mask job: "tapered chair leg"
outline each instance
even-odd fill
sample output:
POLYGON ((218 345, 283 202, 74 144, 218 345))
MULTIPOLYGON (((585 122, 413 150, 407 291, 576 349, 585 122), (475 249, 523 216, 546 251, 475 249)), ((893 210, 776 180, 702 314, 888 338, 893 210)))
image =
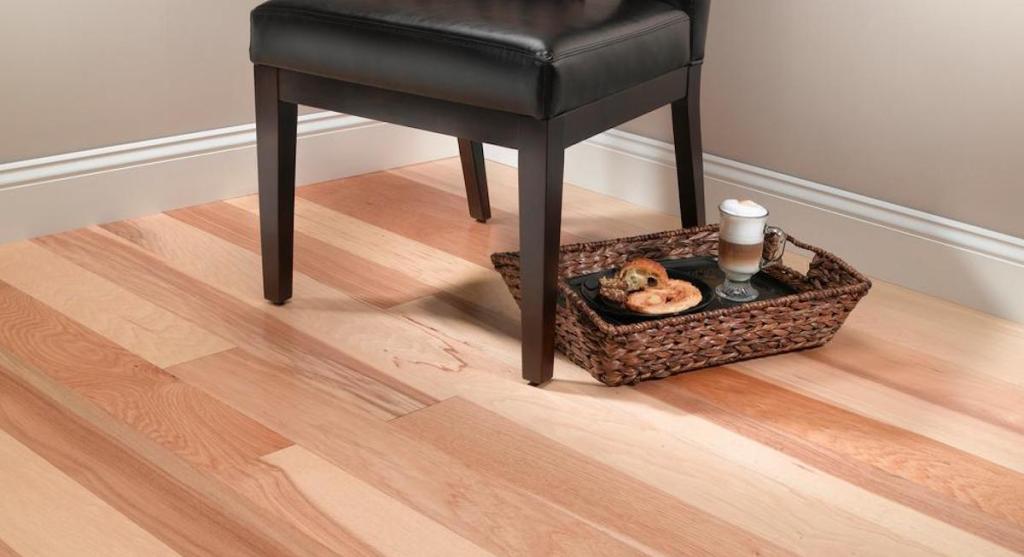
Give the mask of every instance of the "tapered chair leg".
POLYGON ((278 69, 256 65, 255 72, 256 118, 258 149, 259 199, 264 289, 265 298, 276 305, 284 304, 292 295, 292 288, 297 118, 297 105, 280 101, 278 85, 278 69))
POLYGON ((700 90, 701 66, 697 65, 689 69, 688 91, 687 98, 672 103, 672 114, 678 182, 678 189, 683 228, 706 225, 704 187, 704 173, 702 139, 700 112, 700 90))
POLYGON ((458 142, 469 206, 470 215, 480 222, 485 222, 491 218, 491 214, 483 148, 481 143, 459 138, 458 142))
POLYGON ((536 387, 552 379, 555 347, 555 314, 558 295, 557 281, 564 163, 564 144, 562 123, 539 122, 522 132, 522 145, 519 152, 519 200, 521 272, 522 356, 523 378, 536 387))

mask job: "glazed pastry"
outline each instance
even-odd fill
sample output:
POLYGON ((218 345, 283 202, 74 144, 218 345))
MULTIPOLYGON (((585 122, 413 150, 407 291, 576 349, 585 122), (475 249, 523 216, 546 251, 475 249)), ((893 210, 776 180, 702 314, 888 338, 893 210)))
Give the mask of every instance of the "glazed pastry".
POLYGON ((653 287, 663 287, 667 285, 669 281, 666 269, 662 265, 655 261, 644 258, 640 258, 629 261, 621 268, 616 278, 625 281, 628 291, 633 292, 653 287))
POLYGON ((649 315, 662 315, 682 312, 699 304, 702 299, 702 293, 691 282, 680 280, 669 280, 665 286, 649 288, 629 294, 625 302, 625 307, 633 311, 649 315))
POLYGON ((655 261, 644 258, 639 258, 627 262, 614 277, 603 278, 599 280, 601 287, 600 292, 601 296, 610 301, 621 304, 625 303, 629 293, 640 291, 652 287, 665 287, 670 280, 664 267, 655 261))

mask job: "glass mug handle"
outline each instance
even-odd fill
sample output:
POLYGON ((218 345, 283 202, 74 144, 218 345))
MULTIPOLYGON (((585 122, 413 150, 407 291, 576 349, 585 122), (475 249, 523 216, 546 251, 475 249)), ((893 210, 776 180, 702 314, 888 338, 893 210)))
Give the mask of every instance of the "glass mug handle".
POLYGON ((785 252, 788 236, 782 229, 774 226, 767 226, 765 230, 765 251, 771 250, 768 256, 763 258, 761 264, 762 269, 778 264, 781 262, 785 252))

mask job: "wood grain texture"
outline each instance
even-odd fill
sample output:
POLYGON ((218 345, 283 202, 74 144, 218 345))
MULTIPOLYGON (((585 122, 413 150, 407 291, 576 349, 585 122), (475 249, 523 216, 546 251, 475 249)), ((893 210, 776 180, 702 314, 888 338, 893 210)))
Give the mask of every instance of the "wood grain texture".
POLYGON ((787 554, 766 541, 708 515, 656 489, 617 473, 614 469, 596 463, 586 457, 468 402, 453 398, 394 421, 395 425, 415 438, 423 439, 463 462, 472 469, 498 475, 510 483, 564 507, 573 509, 589 522, 627 539, 644 552, 694 554, 710 553, 776 555, 787 554))
POLYGON ((957 363, 940 360, 927 352, 894 345, 872 346, 872 338, 855 331, 836 340, 836 349, 811 355, 811 358, 851 374, 860 376, 928 401, 1024 435, 1024 387, 974 372, 957 363))
POLYGON ((294 445, 262 458, 259 462, 249 463, 246 468, 233 470, 227 475, 221 474, 225 482, 269 515, 293 527, 338 555, 376 555, 380 553, 366 541, 367 536, 362 532, 358 532, 341 523, 321 505, 316 502, 315 492, 311 494, 308 486, 301 484, 302 477, 279 465, 268 457, 298 447, 294 445))
MULTIPOLYGON (((436 394, 426 394, 422 388, 411 386, 410 378, 438 369, 452 375, 462 373, 466 366, 460 355, 445 342, 400 318, 377 310, 338 290, 330 288, 300 273, 295 275, 295 289, 306 296, 280 308, 267 305, 261 298, 258 287, 259 258, 252 253, 164 216, 154 216, 119 224, 123 238, 134 238, 135 242, 167 264, 196 280, 229 294, 267 315, 272 315, 309 340, 306 352, 319 347, 331 347, 333 357, 370 371, 385 385, 399 385, 420 397, 420 401, 431 402, 443 397, 436 394), (175 247, 179 242, 199 247, 210 257, 198 262, 190 254, 175 247)), ((503 295, 504 304, 515 306, 503 295)), ((290 363, 277 357, 277 363, 290 363)), ((371 383, 362 390, 373 388, 371 383)))
MULTIPOLYGON (((266 319, 278 320, 295 332, 290 335, 302 341, 301 349, 289 354, 292 358, 310 353, 332 362, 338 362, 362 374, 353 383, 354 393, 380 392, 374 399, 391 402, 394 408, 384 408, 397 415, 417 409, 436 400, 382 371, 385 362, 406 355, 402 346, 356 354, 339 349, 334 341, 340 339, 360 344, 379 343, 391 335, 390 328, 397 325, 396 321, 367 304, 300 274, 295 277, 295 292, 302 292, 304 297, 281 308, 266 303, 261 294, 259 272, 261 259, 255 254, 163 215, 103 226, 106 230, 159 258, 165 264, 187 275, 199 284, 209 285, 256 310, 266 319), (197 260, 193 255, 195 248, 207 254, 206 260, 197 260), (381 329, 369 325, 374 322, 381 322, 381 329), (192 246, 192 250, 181 250, 180 245, 192 246)), ((263 342, 283 343, 284 339, 277 339, 264 333, 263 342)), ((418 355, 418 346, 410 346, 414 358, 418 355)))
POLYGON ((184 555, 328 555, 326 548, 246 505, 238 494, 198 472, 152 441, 112 418, 73 392, 56 383, 42 372, 0 352, 0 428, 178 552, 184 555))
POLYGON ((677 381, 643 386, 642 391, 794 455, 807 463, 875 491, 1018 551, 1024 550, 1024 477, 1020 474, 910 432, 865 418, 724 368, 691 374, 677 381))
MULTIPOLYGON (((409 238, 415 238, 427 244, 485 267, 490 266, 489 254, 499 251, 515 251, 518 245, 518 234, 513 227, 485 225, 465 218, 466 199, 429 188, 424 188, 417 183, 392 173, 379 173, 346 180, 343 188, 329 182, 299 189, 299 197, 409 238), (461 216, 461 225, 455 225, 457 215, 461 216), (429 230, 430 234, 423 234, 423 230, 429 230)), ((510 215, 495 211, 493 218, 497 223, 509 223, 513 220, 510 215)), ((563 243, 573 243, 580 240, 566 232, 562 237, 563 243)))
POLYGON ((447 557, 492 555, 485 550, 414 510, 300 446, 293 446, 264 457, 265 461, 281 470, 299 488, 302 496, 314 505, 332 521, 358 533, 361 538, 376 551, 384 555, 403 557, 409 555, 447 557))
POLYGON ((69 556, 93 555, 122 556, 168 556, 177 554, 146 531, 14 439, 0 430, 0 512, 0 537, 26 555, 69 556), (45 523, 46 529, 38 528, 45 523))
MULTIPOLYGON (((495 369, 494 352, 489 346, 485 353, 477 352, 474 358, 469 357, 476 351, 467 351, 464 346, 454 343, 449 339, 445 339, 446 350, 457 354, 461 362, 458 373, 459 380, 455 382, 448 380, 445 376, 452 373, 442 366, 417 366, 418 371, 414 374, 402 374, 403 381, 414 381, 418 388, 431 391, 437 398, 442 398, 451 392, 453 386, 459 389, 478 376, 478 371, 487 370, 499 371, 506 374, 506 378, 514 380, 516 369, 511 365, 495 369)), ((814 544, 836 543, 833 539, 811 536, 804 534, 795 534, 788 541, 800 547, 808 547, 814 544)), ((523 419, 535 423, 538 429, 547 429, 551 424, 551 410, 539 409, 536 415, 523 416, 523 419)), ((509 390, 519 387, 518 382, 506 381, 491 381, 488 386, 489 391, 496 394, 505 393, 503 398, 507 399, 509 390)), ((402 344, 422 344, 423 340, 417 340, 416 335, 400 334, 397 326, 392 326, 390 336, 393 341, 408 337, 402 344)), ((343 337, 337 337, 331 341, 341 347, 361 353, 365 348, 358 343, 354 343, 343 337)), ((459 268, 455 267, 449 270, 450 281, 469 280, 471 273, 470 269, 466 268, 465 274, 450 274, 459 268)), ((441 330, 448 331, 452 329, 452 324, 447 323, 443 326, 437 327, 424 327, 425 331, 435 334, 441 330)), ((716 510, 720 510, 725 506, 733 506, 733 502, 723 498, 722 502, 716 502, 716 510)), ((887 544, 883 541, 889 536, 880 531, 878 538, 880 548, 887 544)), ((525 388, 524 393, 524 399, 537 398, 535 394, 525 388)), ((827 512, 823 507, 820 512, 807 511, 807 516, 823 515, 827 512)), ((756 525, 766 530, 772 527, 770 522, 756 525)), ((860 523, 857 528, 867 531, 873 527, 860 523)), ((770 511, 766 508, 766 516, 781 516, 776 512, 770 511)), ((229 269, 210 274, 222 275, 229 274, 229 269)), ((904 554, 912 550, 907 545, 900 548, 904 554)), ((509 352, 518 355, 518 350, 515 346, 511 346, 509 352)), ((319 231, 321 235, 330 233, 326 227, 319 231)), ((908 517, 908 522, 921 522, 921 520, 908 517)), ((819 529, 824 519, 818 518, 816 522, 819 529)), ((577 428, 581 420, 577 419, 571 423, 577 428)), ((751 485, 757 485, 753 477, 749 479, 751 485)), ((630 417, 623 417, 624 423, 629 423, 630 417)), ((348 233, 347 227, 344 231, 338 230, 339 234, 348 233)), ((875 505, 881 514, 881 508, 885 505, 875 505)), ((813 509, 813 505, 805 503, 804 506, 813 509)), ((933 529, 929 530, 934 533, 936 529, 934 525, 929 525, 933 529)), ((225 257, 217 257, 216 261, 223 261, 225 257)), ((343 327, 344 323, 339 321, 337 327, 343 327)), ((495 283, 500 285, 496 278, 491 278, 495 283)), ((864 498, 861 497, 853 497, 853 501, 864 498)), ((947 538, 956 534, 947 533, 947 538)), ((226 280, 222 277, 214 280, 226 280)), ((837 525, 837 532, 842 529, 837 525)), ((893 515, 890 509, 887 514, 893 515)), ((875 530, 882 530, 875 526, 875 530)), ((851 526, 848 522, 846 528, 851 526)), ((672 458, 671 453, 667 457, 672 458)))
POLYGON ((801 355, 787 355, 750 364, 746 363, 738 364, 734 368, 748 375, 783 387, 826 403, 921 435, 962 450, 1024 474, 1024 436, 1017 433, 890 387, 882 382, 875 382, 856 373, 845 373, 843 369, 830 366, 820 359, 801 355))
MULTIPOLYGON (((251 196, 0 247, 0 453, 0 485, 16 496, 0 504, 0 553, 59 554, 77 542, 116 549, 146 537, 158 547, 185 555, 592 555, 1024 555, 1024 448, 1020 406, 1024 384, 1024 327, 879 282, 829 347, 702 372, 635 388, 607 389, 565 359, 556 360, 555 381, 543 390, 519 381, 519 311, 487 260, 492 251, 516 248, 516 170, 490 163, 488 170, 494 217, 487 226, 468 219, 458 160, 447 160, 301 188, 296 205, 297 252, 294 301, 280 308, 264 303, 257 250, 256 199, 251 196), (84 525, 111 516, 112 530, 66 526, 66 536, 50 536, 38 517, 59 493, 83 503, 59 509, 60 524, 84 525)), ((563 241, 590 240, 675 228, 677 219, 570 186, 565 189, 563 241)))
MULTIPOLYGON (((301 198, 296 203, 296 230, 324 239, 325 243, 376 260, 397 275, 410 274, 435 289, 431 294, 453 297, 473 306, 475 312, 492 312, 496 307, 515 307, 515 303, 506 296, 507 289, 501 282, 495 282, 492 267, 484 267, 423 242, 421 236, 412 239, 323 207, 301 198)), ((233 200, 229 203, 255 213, 259 209, 255 196, 233 200)))
POLYGON ((536 498, 512 485, 466 466, 435 448, 382 422, 340 406, 332 395, 308 383, 287 368, 263 362, 237 349, 171 368, 174 374, 216 395, 257 420, 287 436, 345 471, 438 522, 484 549, 497 553, 614 555, 639 554, 637 550, 600 531, 553 504, 536 498), (269 405, 273 393, 286 400, 303 400, 302 408, 286 403, 269 405))
MULTIPOLYGON (((411 275, 387 267, 374 260, 337 248, 309 235, 298 232, 295 236, 294 267, 319 282, 346 292, 357 298, 381 307, 389 307, 429 294, 434 290, 411 275)), ((255 253, 260 253, 258 215, 226 203, 221 202, 168 212, 168 215, 255 253)))
MULTIPOLYGON (((391 381, 374 369, 326 344, 295 330, 269 312, 232 297, 171 267, 157 258, 118 240, 115 236, 92 230, 82 230, 59 235, 40 238, 36 242, 94 272, 112 280, 119 278, 122 286, 158 305, 196 323, 235 343, 255 349, 264 357, 277 361, 301 363, 303 371, 319 374, 340 386, 346 386, 352 402, 366 407, 383 416, 395 416, 417 409, 433 400, 400 383, 391 381), (378 378, 390 383, 385 386, 378 378)), ((127 224, 118 228, 129 235, 135 229, 127 224)), ((191 260, 195 259, 187 249, 181 256, 191 260)), ((203 266, 203 260, 196 260, 196 265, 203 266)))
POLYGON ((0 279, 84 325, 159 367, 165 367, 232 348, 232 344, 118 286, 67 261, 33 243, 25 242, 0 246, 0 279))
POLYGON ((1024 375, 1021 371, 1021 347, 1024 343, 1024 326, 995 318, 981 312, 930 296, 923 296, 911 290, 883 283, 882 288, 873 289, 871 296, 865 298, 867 311, 859 311, 852 314, 849 321, 858 332, 868 337, 868 342, 888 346, 904 347, 925 354, 978 375, 1024 387, 1024 375))
MULTIPOLYGON (((302 518, 297 525, 316 524, 321 517, 278 469, 261 461, 260 457, 292 445, 291 441, 262 426, 199 390, 117 348, 52 310, 0 282, 0 349, 24 363, 44 371, 50 377, 81 394, 102 409, 194 467, 236 489, 257 506, 291 520, 292 514, 276 512, 282 508, 297 512, 302 518)), ((326 528, 317 538, 327 546, 350 554, 373 553, 341 528, 326 528)))
MULTIPOLYGON (((485 323, 471 321, 466 314, 438 299, 428 298, 394 309, 436 334, 444 336, 469 364, 456 383, 454 395, 466 398, 614 468, 621 474, 641 479, 697 507, 802 555, 839 553, 854 545, 870 555, 917 555, 1010 554, 994 544, 807 465, 800 460, 693 414, 683 414, 675 407, 629 389, 610 390, 592 382, 586 372, 563 360, 556 362, 556 382, 540 394, 516 381, 519 350, 517 341, 485 323)), ((438 374, 421 378, 426 383, 441 385, 445 378, 438 374)))
POLYGON ((243 467, 249 461, 291 445, 290 441, 240 414, 222 403, 113 344, 4 283, 0 282, 0 350, 43 372, 61 384, 79 393, 97 406, 198 467, 209 470, 243 467))

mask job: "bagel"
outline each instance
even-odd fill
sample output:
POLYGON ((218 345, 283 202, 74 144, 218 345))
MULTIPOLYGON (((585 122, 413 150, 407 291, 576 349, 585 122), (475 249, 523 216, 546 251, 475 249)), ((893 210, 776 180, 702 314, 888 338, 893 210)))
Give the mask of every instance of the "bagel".
POLYGON ((628 295, 624 304, 629 310, 648 315, 662 315, 678 313, 697 306, 702 300, 702 295, 699 289, 690 282, 682 280, 669 280, 665 286, 648 288, 628 295))

